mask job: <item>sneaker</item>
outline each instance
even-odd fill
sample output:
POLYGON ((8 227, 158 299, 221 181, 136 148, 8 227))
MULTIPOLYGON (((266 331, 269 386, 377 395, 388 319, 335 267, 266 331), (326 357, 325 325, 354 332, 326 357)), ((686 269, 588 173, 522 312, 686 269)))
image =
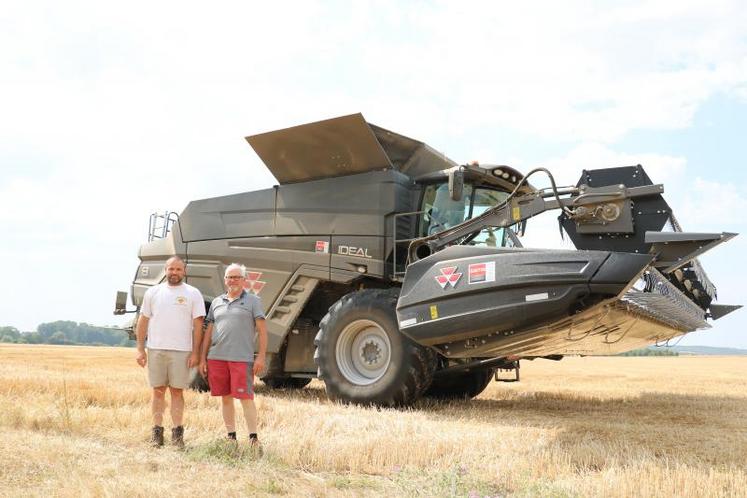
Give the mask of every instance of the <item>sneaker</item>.
POLYGON ((184 449, 184 440, 183 438, 184 434, 184 430, 183 426, 180 426, 172 428, 172 444, 179 449, 184 449))
POLYGON ((227 440, 231 441, 235 441, 237 440, 237 436, 236 432, 228 432, 227 435, 227 440))
POLYGON ((154 426, 152 430, 152 434, 150 442, 152 446, 157 447, 162 447, 164 444, 164 428, 161 426, 154 426))

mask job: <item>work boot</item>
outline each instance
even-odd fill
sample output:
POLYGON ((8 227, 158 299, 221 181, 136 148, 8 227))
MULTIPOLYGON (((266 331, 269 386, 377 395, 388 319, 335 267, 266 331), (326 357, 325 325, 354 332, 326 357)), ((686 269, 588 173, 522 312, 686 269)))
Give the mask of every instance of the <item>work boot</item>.
POLYGON ((252 434, 253 437, 250 436, 249 442, 249 446, 250 450, 255 457, 259 457, 263 456, 263 449, 261 444, 255 434, 252 434))
POLYGON ((184 449, 184 440, 183 438, 184 434, 184 430, 183 426, 178 426, 173 428, 172 429, 172 444, 179 449, 184 449))
POLYGON ((152 446, 157 447, 162 447, 164 444, 164 428, 161 426, 154 426, 152 430, 151 442, 152 446))

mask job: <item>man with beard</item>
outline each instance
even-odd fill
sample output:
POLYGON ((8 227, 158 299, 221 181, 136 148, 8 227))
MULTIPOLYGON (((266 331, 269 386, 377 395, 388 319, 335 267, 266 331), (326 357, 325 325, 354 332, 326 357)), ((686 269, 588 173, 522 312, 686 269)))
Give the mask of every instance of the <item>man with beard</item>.
POLYGON ((202 347, 200 366, 201 373, 207 376, 212 396, 222 396, 222 413, 229 440, 236 440, 234 399, 240 399, 249 435, 249 441, 253 448, 260 450, 257 434, 257 414, 254 400, 253 377, 264 370, 267 339, 265 319, 260 298, 244 289, 247 269, 237 264, 231 264, 226 268, 225 279, 226 293, 214 299, 206 318, 207 326, 202 347), (255 334, 258 338, 259 351, 255 360, 254 353, 255 334))
POLYGON ((148 366, 148 377, 152 392, 152 417, 154 426, 152 430, 152 445, 159 447, 164 445, 163 414, 165 410, 165 394, 168 387, 171 400, 170 411, 172 422, 172 443, 179 448, 184 448, 183 412, 184 408, 183 390, 188 386, 190 368, 198 365, 203 323, 205 312, 204 300, 199 290, 183 282, 186 273, 184 261, 176 255, 167 260, 165 267, 166 281, 150 288, 145 293, 136 329, 137 343, 136 361, 142 367, 148 366), (147 331, 147 355, 145 340, 147 331))

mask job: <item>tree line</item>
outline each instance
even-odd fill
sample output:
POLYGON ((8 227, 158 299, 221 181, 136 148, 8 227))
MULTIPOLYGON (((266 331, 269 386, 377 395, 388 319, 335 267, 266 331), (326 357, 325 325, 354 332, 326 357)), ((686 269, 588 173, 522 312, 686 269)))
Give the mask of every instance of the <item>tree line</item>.
POLYGON ((34 332, 22 332, 11 326, 0 326, 0 343, 37 344, 72 345, 88 345, 133 347, 134 343, 125 331, 70 321, 57 321, 40 324, 34 332))
POLYGON ((626 352, 618 354, 618 356, 679 356, 679 353, 676 351, 666 347, 649 347, 651 348, 637 349, 626 352))

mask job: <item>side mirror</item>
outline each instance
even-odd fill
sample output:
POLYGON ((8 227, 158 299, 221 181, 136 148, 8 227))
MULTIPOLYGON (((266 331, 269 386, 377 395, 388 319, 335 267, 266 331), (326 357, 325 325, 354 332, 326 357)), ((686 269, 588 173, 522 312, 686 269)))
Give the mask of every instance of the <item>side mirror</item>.
POLYGON ((457 168, 449 171, 448 176, 448 187, 450 199, 454 201, 461 201, 463 193, 464 179, 464 173, 461 168, 457 168))
POLYGON ((116 295, 114 314, 117 315, 123 315, 128 311, 126 311, 128 292, 118 291, 116 295))

